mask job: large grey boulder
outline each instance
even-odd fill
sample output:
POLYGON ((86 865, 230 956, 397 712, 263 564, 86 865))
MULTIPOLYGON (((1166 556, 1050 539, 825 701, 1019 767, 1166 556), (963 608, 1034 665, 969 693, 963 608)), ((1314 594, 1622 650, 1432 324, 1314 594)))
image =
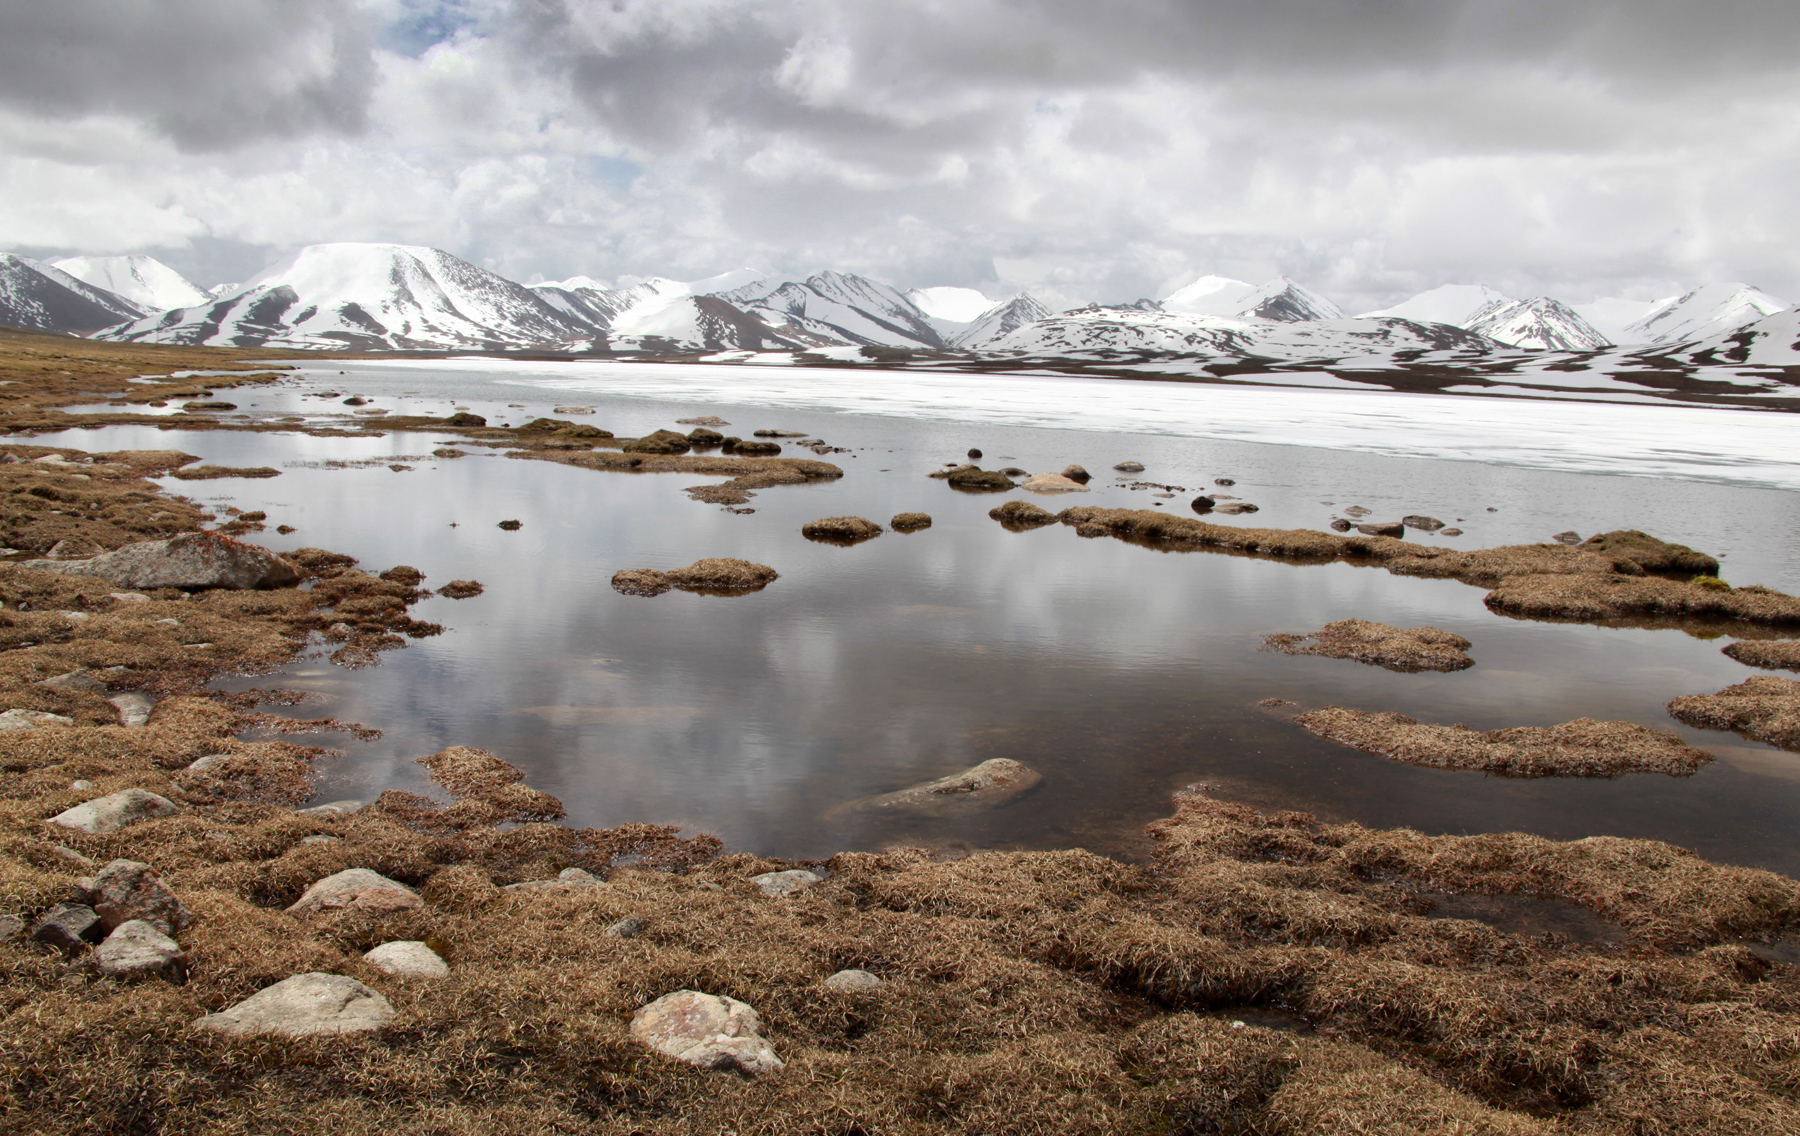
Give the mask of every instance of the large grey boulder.
POLYGON ((148 864, 122 859, 116 859, 109 863, 94 877, 82 879, 78 884, 88 904, 99 916, 108 929, 114 929, 130 921, 144 921, 167 933, 178 931, 191 921, 191 914, 148 864))
POLYGON ((266 589, 294 585, 301 578, 295 566, 266 549, 211 532, 196 532, 159 540, 136 542, 86 560, 36 561, 29 564, 30 569, 96 577, 123 588, 240 589, 266 589))
POLYGON ((378 1029, 394 1018, 396 1012, 382 995, 360 982, 344 976, 313 972, 289 977, 220 1012, 204 1016, 195 1022, 196 1027, 233 1035, 273 1034, 290 1037, 346 1033, 378 1029))
POLYGON ((177 942, 151 923, 141 920, 131 920, 121 924, 95 949, 94 962, 101 974, 116 977, 163 975, 178 971, 185 964, 185 957, 177 942))
POLYGON ((138 788, 129 788, 75 806, 50 818, 50 823, 91 834, 111 833, 141 820, 169 815, 177 811, 177 805, 160 795, 138 788))
POLYGON ((385 973, 399 977, 438 979, 448 977, 450 970, 445 960, 422 941, 392 941, 377 946, 364 954, 364 960, 385 973))
POLYGON ((753 1007, 734 999, 683 989, 664 996, 639 1009, 632 1018, 630 1030, 633 1039, 669 1057, 703 1068, 723 1071, 737 1070, 753 1075, 778 1071, 784 1067, 768 1042, 760 1036, 761 1020, 753 1007))
POLYGON ((423 907, 423 899, 409 887, 366 868, 349 868, 317 881, 306 890, 298 901, 288 908, 289 912, 299 913, 346 909, 380 912, 423 907))

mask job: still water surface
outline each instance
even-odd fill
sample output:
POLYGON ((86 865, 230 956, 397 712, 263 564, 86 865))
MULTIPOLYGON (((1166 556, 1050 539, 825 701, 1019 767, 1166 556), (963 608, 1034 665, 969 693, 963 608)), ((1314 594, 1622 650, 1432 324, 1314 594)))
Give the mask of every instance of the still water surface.
POLYGON ((354 554, 371 570, 412 563, 435 585, 479 578, 487 592, 468 601, 430 598, 414 614, 452 629, 353 672, 317 656, 234 686, 279 685, 314 695, 300 713, 364 722, 386 731, 377 742, 331 739, 345 754, 325 769, 319 798, 370 797, 389 787, 431 791, 413 759, 454 743, 484 747, 526 769, 531 783, 562 798, 579 826, 653 820, 716 833, 733 846, 795 858, 899 842, 968 847, 1082 848, 1140 857, 1143 824, 1168 813, 1170 792, 1198 780, 1247 803, 1435 833, 1524 829, 1559 838, 1607 834, 1667 839, 1713 858, 1800 874, 1800 755, 1672 722, 1662 708, 1671 695, 1715 690, 1756 672, 1718 653, 1724 643, 1679 632, 1525 622, 1489 613, 1479 588, 1339 564, 1301 567, 1220 553, 1159 551, 1056 527, 1010 534, 985 515, 1008 495, 963 495, 923 474, 978 445, 985 465, 1057 470, 1074 461, 1097 473, 1091 494, 1040 501, 1180 510, 1201 487, 1255 501, 1260 513, 1223 522, 1318 528, 1345 505, 1362 504, 1383 520, 1418 511, 1463 524, 1465 548, 1634 526, 1723 555, 1731 580, 1797 588, 1795 494, 1781 488, 1674 477, 1610 476, 1505 460, 1464 461, 1161 433, 1073 429, 910 413, 856 413, 834 406, 730 402, 710 376, 685 400, 672 373, 653 391, 519 385, 519 374, 345 364, 238 399, 254 415, 343 412, 308 391, 358 392, 397 412, 444 413, 454 404, 515 424, 572 401, 597 407, 589 422, 632 436, 702 413, 727 417, 735 434, 768 427, 806 431, 842 447, 843 480, 761 491, 747 517, 689 501, 680 490, 707 477, 601 473, 479 452, 455 461, 421 457, 452 438, 399 433, 376 439, 118 429, 68 432, 49 441, 87 448, 178 447, 218 464, 282 466, 280 479, 172 484, 204 502, 269 512, 271 547, 321 546, 354 554), (1316 739, 1256 709, 1266 697, 1385 710, 1481 728, 1551 724, 1582 716, 1630 720, 1673 731, 1721 758, 1694 777, 1524 781, 1412 768, 1316 739), (1354 616, 1407 626, 1431 623, 1471 638, 1476 667, 1454 675, 1399 675, 1349 662, 1261 652, 1261 637, 1354 616), (1045 775, 1039 790, 1003 810, 950 822, 826 818, 834 805, 954 772, 991 756, 1019 759, 1045 775), (702 556, 737 556, 775 566, 782 578, 746 597, 618 595, 608 582, 618 568, 683 566, 702 556), (930 512, 934 526, 845 548, 803 540, 803 522, 848 513, 883 521, 898 511, 930 512), (1114 480, 1109 467, 1130 458, 1149 467, 1136 478, 1186 487, 1169 500, 1114 480), (330 460, 384 460, 364 468, 315 468, 330 460))

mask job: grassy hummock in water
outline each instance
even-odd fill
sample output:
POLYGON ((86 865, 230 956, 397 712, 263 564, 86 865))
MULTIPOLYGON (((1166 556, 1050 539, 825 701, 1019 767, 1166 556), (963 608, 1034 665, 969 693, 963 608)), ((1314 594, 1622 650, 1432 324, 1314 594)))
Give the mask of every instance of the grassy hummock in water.
POLYGON ((1320 631, 1305 635, 1278 633, 1265 637, 1265 646, 1288 654, 1305 654, 1353 660, 1401 672, 1462 670, 1472 666, 1474 661, 1465 652, 1472 644, 1465 638, 1435 627, 1404 629, 1361 619, 1347 619, 1326 624, 1320 631))
POLYGON ((1402 714, 1364 711, 1333 706, 1295 714, 1292 720, 1316 735, 1404 763, 1446 769, 1475 770, 1512 777, 1612 777, 1627 773, 1659 773, 1685 777, 1715 759, 1711 754, 1686 744, 1677 735, 1628 722, 1580 719, 1550 727, 1517 727, 1478 732, 1466 726, 1423 723, 1402 714))
POLYGON ((883 530, 881 525, 865 518, 854 516, 835 516, 808 522, 802 526, 801 532, 807 539, 825 543, 854 544, 879 536, 883 530))
POLYGON ((1757 740, 1788 749, 1800 750, 1800 682, 1773 676, 1753 676, 1744 682, 1727 687, 1713 694, 1679 696, 1669 702, 1667 711, 1678 720, 1700 727, 1735 731, 1757 740))
POLYGON ((625 594, 652 596, 677 588, 705 594, 735 594, 758 590, 780 577, 773 568, 736 558, 704 558, 687 567, 665 571, 650 569, 621 570, 614 575, 611 586, 625 594))

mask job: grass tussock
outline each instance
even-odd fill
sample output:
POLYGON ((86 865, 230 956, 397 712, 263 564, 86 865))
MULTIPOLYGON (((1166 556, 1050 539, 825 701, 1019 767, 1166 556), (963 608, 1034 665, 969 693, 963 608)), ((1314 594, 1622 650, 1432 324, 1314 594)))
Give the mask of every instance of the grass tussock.
POLYGON ((1735 731, 1751 738, 1787 749, 1800 750, 1800 682, 1773 676, 1753 676, 1744 682, 1727 687, 1713 694, 1677 696, 1668 703, 1668 713, 1679 721, 1705 728, 1735 731))
POLYGON ((650 569, 621 570, 613 577, 612 586, 623 594, 652 596, 677 588, 701 594, 720 595, 737 595, 759 590, 780 576, 773 568, 736 558, 704 558, 687 567, 665 571, 650 569))
POLYGON ((891 528, 898 532, 908 532, 921 530, 932 526, 932 519, 930 515, 922 512, 903 512, 893 516, 889 523, 891 528))
POLYGON ((883 530, 881 525, 865 518, 854 516, 835 516, 808 522, 802 526, 801 532, 807 539, 825 543, 854 544, 880 536, 883 530))
POLYGON ((280 476, 280 471, 270 467, 230 467, 206 464, 175 469, 169 475, 181 480, 201 480, 235 478, 269 478, 280 476))
POLYGON ((1730 619, 1773 626, 1800 625, 1800 599, 1759 587, 1738 588, 1706 586, 1707 576, 1692 582, 1653 577, 1634 577, 1608 574, 1567 577, 1527 575, 1505 580, 1485 598, 1489 607, 1505 613, 1540 618, 1592 621, 1651 616, 1730 619))
POLYGON ((989 511, 990 518, 998 521, 1009 531, 1018 532, 1027 531, 1055 523, 1057 516, 1030 502, 1021 500, 1009 500, 1002 505, 989 511))
POLYGON ((1265 647, 1290 654, 1304 654, 1353 660, 1400 672, 1437 671, 1449 672, 1469 668, 1474 662, 1465 652, 1472 645, 1468 639, 1434 627, 1404 629, 1361 619, 1347 619, 1326 624, 1321 630, 1307 635, 1273 634, 1265 638, 1265 647))
POLYGON ((1800 640, 1744 640, 1729 644, 1722 649, 1722 653, 1749 666, 1772 669, 1800 670, 1800 640))
POLYGON ((1316 735, 1400 762, 1443 769, 1476 770, 1511 777, 1613 777, 1628 773, 1657 773, 1686 777, 1713 760, 1713 755, 1686 744, 1676 735, 1632 723, 1583 718, 1549 727, 1519 727, 1478 732, 1465 726, 1424 723, 1397 713, 1363 711, 1332 706, 1296 714, 1293 721, 1316 735))

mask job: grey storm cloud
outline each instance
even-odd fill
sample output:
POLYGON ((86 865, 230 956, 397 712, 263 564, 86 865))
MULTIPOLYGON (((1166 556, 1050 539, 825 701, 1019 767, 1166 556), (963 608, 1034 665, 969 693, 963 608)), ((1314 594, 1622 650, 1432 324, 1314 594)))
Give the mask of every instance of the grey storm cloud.
POLYGON ((106 112, 144 120, 187 149, 217 149, 272 137, 286 137, 323 130, 352 131, 362 128, 374 74, 367 27, 347 0, 5 0, 0 3, 0 101, 30 113, 58 118, 106 112))
POLYGON ((784 271, 831 266, 908 283, 1028 287, 1070 299, 1130 299, 1201 271, 1298 276, 1356 307, 1449 281, 1478 279, 1510 291, 1655 295, 1704 278, 1751 279, 1777 289, 1800 289, 1784 250, 1800 241, 1791 186, 1800 182, 1800 25, 1788 3, 1720 0, 917 0, 0 0, 0 196, 42 196, 0 219, 0 240, 46 248, 77 245, 84 218, 106 218, 108 233, 245 243, 264 253, 322 239, 385 239, 436 244, 513 274, 709 273, 748 262, 784 271), (92 128, 99 121, 133 123, 170 154, 92 128))

